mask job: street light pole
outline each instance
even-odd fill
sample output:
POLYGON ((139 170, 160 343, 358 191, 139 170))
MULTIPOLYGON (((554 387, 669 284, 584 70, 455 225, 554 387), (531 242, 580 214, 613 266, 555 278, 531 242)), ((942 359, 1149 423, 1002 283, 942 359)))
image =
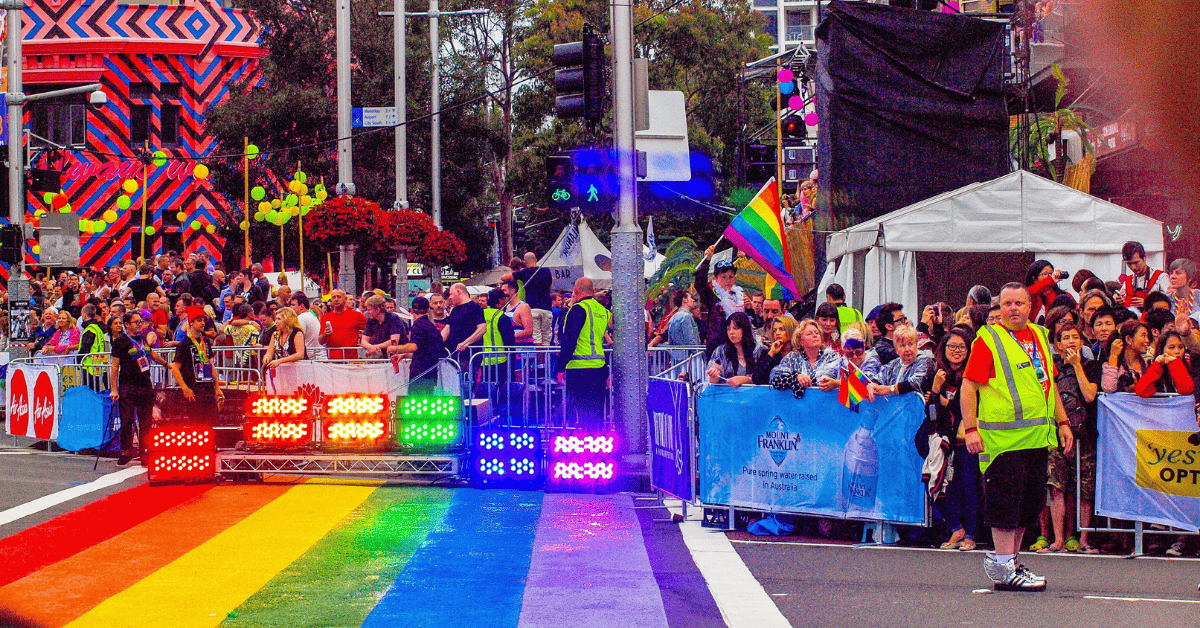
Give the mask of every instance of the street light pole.
POLYGON ((643 475, 647 469, 645 403, 648 383, 643 316, 644 266, 642 255, 642 231, 637 221, 634 117, 633 106, 633 35, 631 0, 613 0, 611 7, 612 21, 614 142, 618 165, 619 196, 616 227, 611 231, 613 259, 613 301, 615 321, 613 376, 616 399, 616 423, 626 444, 625 472, 631 476, 643 475))

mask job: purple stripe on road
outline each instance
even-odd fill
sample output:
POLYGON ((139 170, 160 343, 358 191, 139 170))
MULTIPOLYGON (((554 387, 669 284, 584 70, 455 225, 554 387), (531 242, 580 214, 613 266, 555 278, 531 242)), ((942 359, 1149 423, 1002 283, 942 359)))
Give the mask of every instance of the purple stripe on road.
POLYGON ((519 622, 521 628, 558 628, 562 626, 608 628, 666 628, 668 624, 659 588, 649 560, 640 525, 629 496, 620 495, 546 494, 543 502, 519 622))
POLYGON ((675 628, 725 628, 725 623, 703 576, 694 562, 680 532, 679 524, 655 519, 670 519, 671 513, 664 509, 645 509, 636 511, 654 575, 658 584, 669 625, 675 628))

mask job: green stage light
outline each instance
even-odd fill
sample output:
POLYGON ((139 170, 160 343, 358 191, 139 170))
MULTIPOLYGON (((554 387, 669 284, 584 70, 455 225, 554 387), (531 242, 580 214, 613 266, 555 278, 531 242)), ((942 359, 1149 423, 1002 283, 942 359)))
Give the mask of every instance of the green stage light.
POLYGON ((432 446, 437 447, 453 445, 459 441, 461 430, 457 421, 453 420, 441 420, 413 419, 404 421, 400 439, 402 443, 414 446, 432 446))
POLYGON ((399 418, 406 421, 413 419, 433 419, 445 421, 459 418, 463 400, 459 397, 439 396, 411 396, 405 398, 399 409, 399 418))

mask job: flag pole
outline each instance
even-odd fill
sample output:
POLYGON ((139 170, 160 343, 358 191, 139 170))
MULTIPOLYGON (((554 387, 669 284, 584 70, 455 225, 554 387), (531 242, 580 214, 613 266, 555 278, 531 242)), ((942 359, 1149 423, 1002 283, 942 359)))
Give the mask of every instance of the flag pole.
MULTIPOLYGON (((711 246, 715 247, 721 243, 724 239, 724 233, 718 238, 718 240, 711 246)), ((701 261, 695 267, 694 271, 699 269, 706 259, 706 258, 702 257, 701 261)))

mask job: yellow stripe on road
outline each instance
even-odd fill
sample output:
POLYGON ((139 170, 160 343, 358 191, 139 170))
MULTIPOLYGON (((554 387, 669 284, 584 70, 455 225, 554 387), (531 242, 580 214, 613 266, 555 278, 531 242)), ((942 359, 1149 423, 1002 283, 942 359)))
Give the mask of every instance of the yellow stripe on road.
POLYGON ((308 483, 298 485, 245 519, 124 591, 108 599, 70 624, 70 628, 166 627, 177 628, 209 628, 217 626, 227 615, 305 552, 363 502, 377 486, 354 486, 308 483))

